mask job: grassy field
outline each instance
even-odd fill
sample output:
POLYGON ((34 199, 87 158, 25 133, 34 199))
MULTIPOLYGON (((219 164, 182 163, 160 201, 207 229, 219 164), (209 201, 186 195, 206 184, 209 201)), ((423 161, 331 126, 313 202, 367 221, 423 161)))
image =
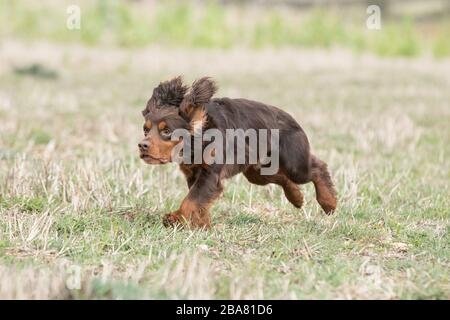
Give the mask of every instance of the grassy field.
POLYGON ((427 59, 382 59, 369 55, 337 50, 264 49, 256 51, 246 49, 218 50, 170 50, 153 47, 135 50, 88 48, 76 45, 28 44, 18 41, 3 41, 0 51, 0 103, 0 298, 189 298, 362 299, 371 298, 404 299, 419 298, 450 299, 449 272, 449 251, 450 62, 427 59), (329 163, 339 195, 339 209, 333 217, 325 216, 316 203, 312 185, 303 186, 306 202, 301 211, 290 205, 276 186, 253 187, 241 175, 227 182, 224 195, 213 208, 213 228, 209 231, 172 230, 162 227, 161 216, 177 208, 188 188, 176 165, 147 166, 138 159, 137 143, 141 137, 142 120, 140 112, 157 82, 182 73, 188 82, 202 75, 214 76, 220 85, 218 96, 246 97, 280 106, 294 116, 308 133, 314 152, 329 163), (79 271, 81 288, 75 290, 68 284, 79 271))

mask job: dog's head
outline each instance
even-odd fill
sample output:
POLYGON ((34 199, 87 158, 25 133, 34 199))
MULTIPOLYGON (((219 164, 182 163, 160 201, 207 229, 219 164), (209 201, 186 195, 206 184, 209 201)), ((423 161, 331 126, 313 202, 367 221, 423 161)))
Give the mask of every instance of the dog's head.
POLYGON ((140 158, 149 164, 164 164, 172 161, 172 150, 182 139, 172 141, 172 133, 178 129, 183 129, 187 130, 192 134, 197 130, 203 127, 206 121, 206 113, 204 109, 204 104, 208 102, 216 90, 214 82, 208 78, 203 78, 194 82, 189 93, 187 95, 188 87, 183 84, 181 77, 177 77, 172 80, 160 83, 153 91, 152 96, 147 103, 146 107, 142 112, 145 119, 144 128, 144 138, 139 144, 140 158))

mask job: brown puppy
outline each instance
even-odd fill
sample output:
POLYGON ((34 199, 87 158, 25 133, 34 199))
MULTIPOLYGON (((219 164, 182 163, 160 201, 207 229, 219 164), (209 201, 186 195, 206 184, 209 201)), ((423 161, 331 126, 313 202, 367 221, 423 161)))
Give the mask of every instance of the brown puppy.
MULTIPOLYGON (((233 145, 232 152, 239 158, 238 152, 244 153, 244 161, 210 163, 203 157, 195 163, 193 151, 185 154, 190 161, 180 162, 180 168, 186 177, 189 190, 188 194, 177 211, 167 214, 163 220, 164 225, 187 224, 193 227, 210 227, 210 218, 209 209, 223 191, 222 180, 243 172, 249 182, 259 185, 274 183, 282 187, 287 198, 294 206, 300 208, 303 203, 303 196, 297 184, 314 183, 317 200, 327 214, 333 213, 337 204, 336 193, 326 163, 311 154, 307 137, 298 123, 287 113, 275 107, 244 99, 212 98, 217 89, 215 83, 209 78, 205 77, 194 82, 188 94, 188 87, 183 84, 180 76, 172 80, 160 83, 154 90, 153 94, 142 113, 145 119, 144 128, 145 137, 139 144, 140 156, 147 164, 164 164, 172 161, 174 148, 179 144, 192 143, 194 139, 210 129, 214 129, 225 137, 229 129, 258 130, 256 137, 257 142, 265 144, 269 151, 266 155, 277 156, 277 170, 272 174, 263 174, 262 170, 270 165, 258 153, 256 162, 250 162, 251 150, 250 139, 244 139, 244 148, 238 148, 233 145), (261 129, 276 130, 278 137, 276 149, 274 143, 265 141, 260 133, 261 129), (173 139, 173 133, 178 129, 185 129, 189 134, 188 138, 173 139)), ((201 148, 203 152, 210 142, 201 141, 201 148)), ((224 150, 229 146, 226 140, 224 150)), ((211 154, 217 153, 215 148, 211 154)))

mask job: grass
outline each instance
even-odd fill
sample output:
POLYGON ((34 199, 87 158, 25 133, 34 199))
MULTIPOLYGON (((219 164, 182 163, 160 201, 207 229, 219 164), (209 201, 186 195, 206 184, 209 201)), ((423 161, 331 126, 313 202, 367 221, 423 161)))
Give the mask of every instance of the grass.
POLYGON ((449 26, 444 20, 432 22, 431 26, 414 23, 410 16, 390 20, 383 15, 382 28, 379 32, 366 30, 365 22, 367 18, 365 8, 351 8, 345 12, 328 9, 319 9, 304 11, 276 7, 268 9, 248 6, 223 6, 215 1, 207 1, 201 5, 190 4, 177 1, 149 2, 130 2, 107 0, 88 1, 82 0, 75 3, 81 7, 81 30, 70 30, 66 28, 66 10, 74 1, 53 2, 55 1, 31 2, 24 0, 0 3, 0 36, 30 40, 42 40, 69 43, 81 43, 93 46, 106 44, 126 48, 144 47, 150 45, 160 45, 169 47, 200 48, 219 48, 226 49, 238 47, 256 48, 273 47, 317 47, 321 48, 344 47, 359 51, 368 51, 383 56, 417 56, 423 54, 431 54, 438 58, 448 57, 450 53, 449 26))
POLYGON ((206 298, 359 299, 374 298, 397 299, 448 299, 450 295, 449 280, 449 127, 449 63, 429 60, 404 60, 380 59, 336 51, 250 50, 240 49, 226 53, 206 50, 167 50, 155 48, 133 52, 110 48, 107 56, 100 49, 5 42, 0 51, 1 60, 8 62, 0 70, 0 298, 121 298, 206 298), (186 183, 175 165, 146 166, 138 159, 136 145, 141 136, 142 121, 140 112, 156 83, 176 74, 184 74, 188 81, 205 74, 214 76, 220 84, 219 95, 250 98, 281 106, 299 120, 308 134, 315 153, 330 164, 339 194, 339 211, 333 216, 325 216, 315 202, 312 185, 302 186, 307 202, 301 210, 292 207, 276 186, 259 187, 250 185, 241 175, 227 182, 224 195, 213 207, 213 229, 208 232, 166 229, 161 224, 162 215, 177 208, 187 190, 186 183), (34 73, 16 73, 16 67, 24 68, 37 63, 57 77, 42 77, 34 73), (67 286, 75 270, 80 270, 80 289, 67 286), (219 62, 228 60, 227 67, 219 62))

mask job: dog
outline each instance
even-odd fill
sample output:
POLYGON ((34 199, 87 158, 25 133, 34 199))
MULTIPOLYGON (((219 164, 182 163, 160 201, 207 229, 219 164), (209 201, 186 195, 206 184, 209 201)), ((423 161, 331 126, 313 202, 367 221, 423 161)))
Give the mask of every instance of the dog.
MULTIPOLYGON (((331 214, 336 210, 337 202, 336 192, 326 164, 311 153, 308 139, 302 128, 289 114, 278 108, 258 102, 245 99, 213 98, 218 86, 211 78, 205 77, 197 80, 189 87, 184 85, 181 76, 168 81, 162 82, 155 88, 142 113, 144 117, 144 138, 138 145, 141 159, 148 164, 165 164, 173 161, 173 148, 185 143, 199 132, 205 132, 209 129, 215 129, 225 134, 227 129, 277 129, 278 135, 279 167, 276 173, 268 175, 261 174, 264 166, 260 157, 255 164, 248 161, 241 163, 207 163, 204 158, 198 163, 179 163, 179 167, 185 176, 189 191, 177 211, 164 215, 163 222, 165 226, 186 225, 192 228, 211 228, 210 207, 222 193, 224 180, 242 172, 249 182, 258 185, 276 184, 282 187, 287 200, 298 208, 302 207, 304 200, 298 185, 310 182, 314 184, 317 200, 326 214, 331 214), (172 139, 172 134, 178 129, 186 130, 189 134, 189 138, 172 139)), ((209 143, 202 142, 201 149, 205 150, 209 143)), ((249 148, 243 148, 247 159, 249 148)))

